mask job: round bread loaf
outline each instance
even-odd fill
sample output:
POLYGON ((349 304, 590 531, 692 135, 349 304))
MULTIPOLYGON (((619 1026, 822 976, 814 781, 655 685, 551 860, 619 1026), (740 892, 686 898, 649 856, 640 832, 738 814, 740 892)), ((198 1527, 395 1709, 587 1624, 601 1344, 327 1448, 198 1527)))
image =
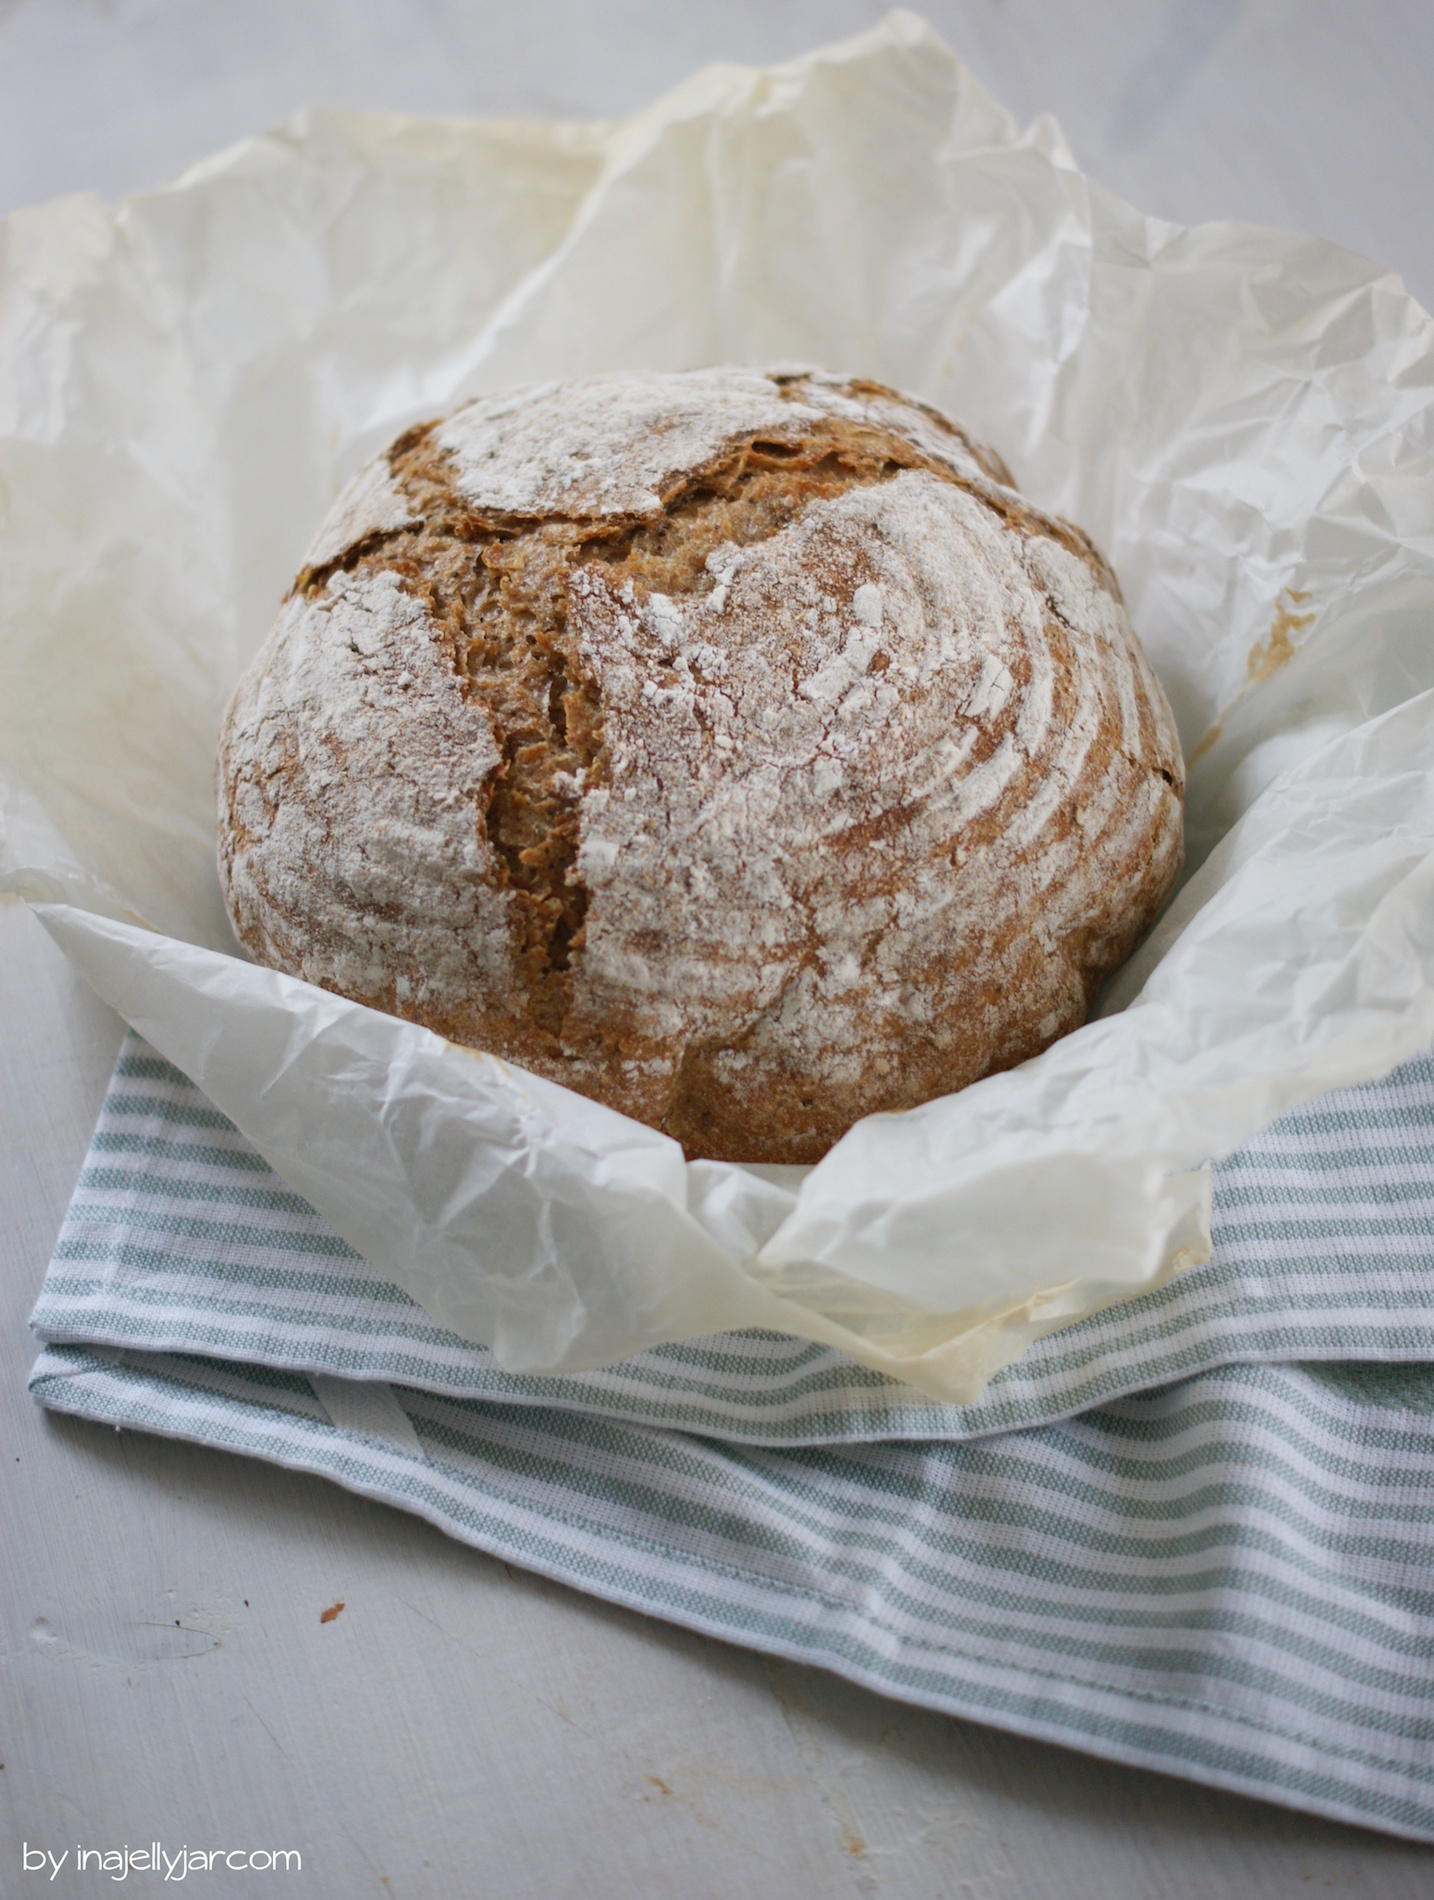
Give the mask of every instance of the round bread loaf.
POLYGON ((1082 532, 1023 501, 999 460, 930 408, 876 385, 812 372, 717 369, 541 385, 479 400, 401 437, 342 492, 224 721, 219 757, 219 862, 234 931, 257 959, 520 1064, 670 1133, 691 1157, 810 1163, 862 1115, 914 1106, 1027 1058, 1082 1022, 1097 985, 1133 949, 1161 907, 1182 862, 1183 759, 1166 698, 1131 629, 1112 572, 1082 532))

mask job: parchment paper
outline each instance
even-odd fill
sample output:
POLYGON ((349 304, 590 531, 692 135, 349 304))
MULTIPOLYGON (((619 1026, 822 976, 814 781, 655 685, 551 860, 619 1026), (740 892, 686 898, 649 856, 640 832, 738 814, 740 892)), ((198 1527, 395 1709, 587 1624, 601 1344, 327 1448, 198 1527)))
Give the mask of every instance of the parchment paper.
POLYGON ((1143 217, 1081 176, 1052 120, 1021 131, 918 19, 903 12, 862 38, 767 72, 715 67, 632 121, 589 127, 448 123, 314 110, 114 209, 81 197, 16 215, 0 226, 0 888, 24 896, 98 991, 193 1079, 343 1235, 450 1327, 488 1343, 510 1370, 595 1366, 669 1339, 758 1324, 817 1339, 959 1402, 1040 1332, 1156 1283, 1207 1249, 1208 1163, 1299 1099, 1378 1074, 1434 1039, 1434 326, 1391 274, 1316 240, 1227 223, 1186 230, 1143 217), (598 370, 726 362, 810 362, 876 377, 931 399, 1000 450, 1034 499, 1082 523, 1107 550, 1176 712, 1191 768, 1187 834, 1193 876, 1093 1022, 1031 1063, 907 1115, 870 1118, 810 1172, 687 1163, 667 1138, 513 1068, 244 961, 228 932, 214 869, 213 751, 219 713, 340 481, 403 426, 478 390, 598 370))

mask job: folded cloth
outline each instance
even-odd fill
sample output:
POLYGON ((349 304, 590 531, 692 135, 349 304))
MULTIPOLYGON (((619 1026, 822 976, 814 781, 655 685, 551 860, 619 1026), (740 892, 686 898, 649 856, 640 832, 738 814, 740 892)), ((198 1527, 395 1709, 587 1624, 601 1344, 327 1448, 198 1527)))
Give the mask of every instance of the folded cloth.
POLYGON ((965 1437, 1052 1422, 1125 1394, 1234 1362, 1370 1359, 1434 1362, 1434 1057, 1411 1063, 1383 1083, 1330 1096, 1282 1120, 1217 1170, 1212 1259, 1161 1288, 1036 1342, 970 1406, 944 1405, 824 1347, 769 1334, 744 1333, 661 1347, 607 1371, 547 1376, 504 1374, 487 1351, 448 1331, 345 1244, 181 1074, 132 1034, 127 1038, 31 1324, 43 1340, 204 1355, 281 1368, 403 1383, 452 1397, 564 1408, 755 1444, 784 1445, 965 1437))
POLYGON ((817 1346, 751 1333, 661 1348, 602 1373, 506 1375, 486 1352, 441 1329, 326 1227, 177 1070, 128 1037, 31 1324, 46 1343, 30 1387, 45 1406, 270 1458, 417 1512, 464 1541, 600 1596, 734 1641, 830 1668, 891 1696, 1414 1838, 1434 1839, 1434 1068, 1429 1057, 1285 1118, 1216 1171, 1214 1254, 1207 1265, 1035 1344, 970 1407, 943 1406, 817 1346))

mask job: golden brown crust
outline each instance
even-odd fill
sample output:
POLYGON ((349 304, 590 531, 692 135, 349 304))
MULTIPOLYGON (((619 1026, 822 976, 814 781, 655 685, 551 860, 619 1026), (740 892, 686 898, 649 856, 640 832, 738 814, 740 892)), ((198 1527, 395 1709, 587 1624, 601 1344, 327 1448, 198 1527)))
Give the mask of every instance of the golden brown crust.
POLYGON ((1166 701, 1126 621, 1112 573, 1084 535, 1023 501, 1000 463, 936 413, 877 385, 799 373, 608 379, 485 401, 405 435, 339 499, 262 655, 234 695, 220 750, 220 863, 236 933, 260 958, 518 1062, 667 1130, 693 1155, 768 1161, 813 1161, 862 1114, 911 1106, 1026 1058, 1083 1020, 1094 989, 1148 929, 1179 869, 1183 765, 1166 701))

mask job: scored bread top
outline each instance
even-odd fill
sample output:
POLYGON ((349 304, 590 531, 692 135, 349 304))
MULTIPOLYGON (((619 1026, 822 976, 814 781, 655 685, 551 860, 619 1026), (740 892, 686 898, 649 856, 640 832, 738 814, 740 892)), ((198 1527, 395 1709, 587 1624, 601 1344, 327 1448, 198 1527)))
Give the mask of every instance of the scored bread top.
POLYGON ((1000 462, 931 410, 878 386, 799 369, 604 377, 486 397, 400 438, 340 495, 263 650, 235 693, 220 745, 220 859, 235 932, 263 960, 516 1061, 668 1130, 693 1154, 766 1161, 813 1161, 861 1114, 914 1105, 1026 1057, 1083 1020, 1093 989, 1148 928, 1180 866, 1183 766, 1171 716, 1104 562, 1081 533, 1024 502, 1000 462))

